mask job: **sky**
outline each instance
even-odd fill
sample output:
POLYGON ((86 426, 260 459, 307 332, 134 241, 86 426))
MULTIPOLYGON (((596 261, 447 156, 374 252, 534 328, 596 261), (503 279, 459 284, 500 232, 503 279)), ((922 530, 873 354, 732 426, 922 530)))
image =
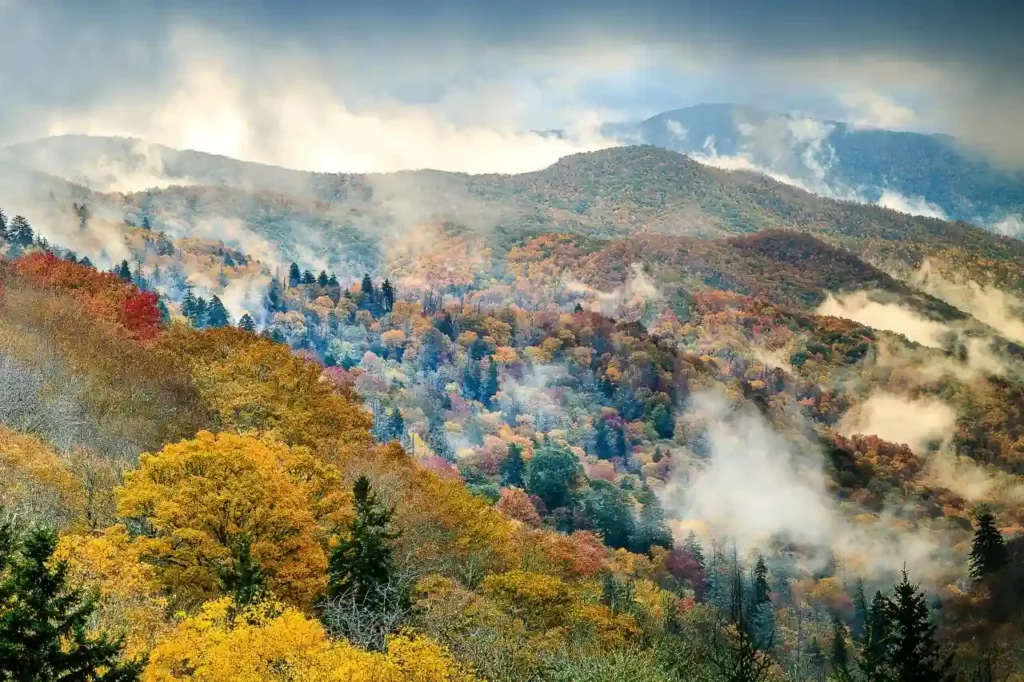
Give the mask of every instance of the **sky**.
POLYGON ((735 102, 882 127, 948 133, 1005 167, 1024 168, 1024 139, 1018 118, 1024 109, 1024 3, 1014 0, 861 0, 857 2, 834 0, 586 0, 261 0, 0 0, 0 144, 65 133, 114 134, 141 137, 160 143, 306 169, 364 171, 425 167, 471 171, 532 169, 572 152, 608 146, 596 130, 601 122, 642 119, 665 110, 706 102, 735 102), (523 131, 568 129, 566 140, 550 140, 523 131))

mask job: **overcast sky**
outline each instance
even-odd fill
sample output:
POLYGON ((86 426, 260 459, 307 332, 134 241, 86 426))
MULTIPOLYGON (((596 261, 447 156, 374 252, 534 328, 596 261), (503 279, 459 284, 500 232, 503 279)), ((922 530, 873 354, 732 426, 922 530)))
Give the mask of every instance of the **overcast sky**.
POLYGON ((512 2, 461 0, 219 0, 0 0, 0 142, 13 142, 56 133, 120 134, 256 160, 322 170, 376 170, 428 166, 467 170, 528 168, 542 158, 604 145, 595 131, 599 121, 641 119, 667 109, 705 102, 736 102, 887 127, 950 133, 1003 164, 1024 167, 1024 3, 1020 0, 860 0, 856 2, 793 0, 519 0, 512 2), (558 142, 521 135, 520 130, 571 128, 572 140, 558 142))

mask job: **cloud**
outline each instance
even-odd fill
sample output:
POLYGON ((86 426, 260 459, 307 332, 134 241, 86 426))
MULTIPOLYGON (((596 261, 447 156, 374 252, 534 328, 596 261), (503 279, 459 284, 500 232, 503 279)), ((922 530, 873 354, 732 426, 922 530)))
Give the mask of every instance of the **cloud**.
POLYGON ((1010 340, 1024 344, 1024 301, 1000 289, 957 277, 944 275, 931 261, 925 260, 911 278, 912 283, 922 290, 966 312, 994 329, 1001 335, 1010 340))
MULTIPOLYGON (((148 109, 168 123, 178 114, 164 108, 181 89, 182 33, 200 26, 204 51, 239 83, 261 83, 281 64, 291 78, 270 77, 267 90, 297 80, 300 93, 309 80, 323 83, 332 105, 311 114, 286 91, 243 122, 215 96, 202 109, 206 123, 182 137, 211 148, 232 149, 252 146, 270 158, 292 159, 322 167, 350 148, 328 144, 322 155, 307 147, 292 152, 247 130, 262 128, 264 113, 273 132, 283 111, 296 113, 315 131, 336 131, 349 123, 360 136, 379 132, 367 118, 406 125, 437 140, 453 140, 451 129, 482 129, 502 131, 562 127, 613 100, 637 111, 654 72, 675 84, 703 82, 709 73, 723 75, 721 87, 706 94, 756 93, 798 100, 846 93, 851 110, 872 122, 906 120, 895 95, 912 89, 920 124, 951 132, 1007 163, 1024 162, 1024 138, 1015 134, 1024 91, 1019 75, 1024 53, 1016 28, 1024 22, 1021 3, 993 0, 973 4, 869 1, 856 4, 734 0, 715 4, 647 0, 637 3, 527 0, 510 5, 460 0, 435 0, 411 5, 390 0, 269 0, 260 3, 140 0, 81 3, 68 0, 6 1, 0 8, 0 87, 6 98, 0 138, 36 136, 55 115, 71 123, 87 111, 118 119, 120 108, 148 109)), ((401 148, 410 137, 388 130, 397 140, 369 161, 360 145, 352 148, 352 166, 419 165, 421 156, 401 148)), ((463 149, 446 158, 472 166, 487 157, 463 149)), ((200 90, 218 96, 215 76, 200 90)), ((493 149, 511 152, 498 138, 493 149)), ((441 142, 424 148, 438 154, 441 142)))
POLYGON ((865 400, 845 414, 838 425, 837 431, 844 436, 863 435, 875 435, 890 442, 908 445, 916 454, 924 454, 933 449, 944 446, 953 433, 957 415, 956 411, 944 402, 927 399, 912 399, 884 391, 876 391, 865 400))
POLYGON ((880 199, 876 202, 879 206, 912 215, 935 218, 943 220, 948 218, 942 209, 920 197, 907 197, 890 190, 883 190, 880 199))
POLYGON ((869 574, 899 570, 904 563, 917 575, 929 574, 937 565, 937 557, 942 551, 941 540, 920 529, 902 534, 888 529, 888 514, 866 524, 849 522, 830 493, 822 467, 823 454, 810 442, 787 438, 774 430, 753 408, 731 406, 717 393, 705 393, 694 396, 691 406, 692 414, 704 427, 711 454, 702 465, 680 468, 662 493, 663 505, 685 522, 705 524, 714 534, 725 534, 744 553, 769 547, 774 535, 818 550, 827 550, 843 557, 855 570, 869 574))
POLYGON ((847 294, 837 294, 827 293, 825 299, 816 310, 816 314, 848 319, 873 328, 897 333, 916 343, 940 349, 946 346, 945 340, 950 331, 948 325, 930 320, 913 310, 894 303, 883 303, 873 298, 872 292, 859 291, 847 294))
POLYGON ((908 129, 912 128, 919 118, 912 109, 897 102, 891 97, 868 89, 857 89, 859 90, 839 94, 838 99, 850 111, 849 122, 854 128, 908 129))

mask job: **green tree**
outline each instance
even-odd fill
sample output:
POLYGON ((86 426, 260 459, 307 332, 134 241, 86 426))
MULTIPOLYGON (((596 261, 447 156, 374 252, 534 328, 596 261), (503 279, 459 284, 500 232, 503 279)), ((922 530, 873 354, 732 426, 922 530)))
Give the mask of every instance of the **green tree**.
POLYGON ((317 284, 322 287, 326 287, 329 282, 329 278, 325 270, 321 270, 317 278, 317 284))
POLYGON ((691 530, 688 534, 684 541, 683 549, 699 564, 703 570, 706 566, 702 548, 695 532, 691 530))
POLYGON ((132 282, 132 273, 127 261, 128 260, 122 260, 117 272, 118 277, 122 280, 128 282, 132 282))
POLYGON ((971 577, 975 580, 979 580, 983 577, 998 570, 1008 563, 1009 558, 1005 540, 995 524, 995 519, 991 513, 985 511, 977 516, 978 526, 972 541, 972 548, 969 558, 971 577))
POLYGON ((573 500, 573 495, 582 474, 582 468, 576 455, 566 448, 559 447, 547 443, 536 451, 530 463, 526 490, 542 499, 548 510, 570 506, 573 500))
POLYGON ((854 610, 851 628, 852 639, 859 645, 863 645, 868 623, 869 608, 866 599, 864 588, 864 583, 862 579, 858 579, 855 584, 854 591, 852 598, 854 610))
POLYGON ((255 333, 256 329, 255 322, 249 313, 245 313, 239 320, 238 327, 243 330, 250 333, 255 333))
POLYGON ((632 552, 644 554, 649 553, 652 547, 659 546, 670 550, 673 546, 672 534, 665 522, 665 515, 664 510, 656 494, 645 484, 637 494, 637 499, 642 505, 637 521, 635 532, 630 542, 632 552))
POLYGON ((288 286, 293 288, 297 286, 301 283, 301 272, 297 264, 293 262, 289 265, 288 286))
POLYGON ((886 649, 885 666, 890 677, 894 682, 953 682, 952 656, 942 656, 935 635, 936 626, 930 622, 928 606, 924 594, 909 582, 908 574, 904 569, 901 581, 894 587, 893 596, 886 601, 886 615, 889 634, 886 649))
POLYGON ((522 446, 511 442, 508 447, 508 454, 502 464, 501 468, 502 484, 508 486, 522 487, 524 484, 523 473, 524 475, 525 465, 522 454, 522 446))
POLYGON ((635 533, 635 523, 631 495, 606 480, 591 480, 590 490, 583 498, 583 506, 584 512, 604 539, 605 544, 613 548, 626 548, 635 533))
POLYGON ((488 363, 487 375, 483 382, 481 389, 481 400, 485 407, 491 408, 494 397, 498 393, 500 386, 499 376, 497 364, 491 356, 488 363))
POLYGON ((388 279, 385 279, 381 287, 381 294, 382 302, 385 311, 389 312, 393 310, 395 299, 395 291, 393 286, 388 279))
POLYGON ((316 279, 310 270, 306 269, 302 275, 301 283, 305 285, 311 285, 316 283, 316 279))
POLYGON ((393 582, 395 569, 390 542, 400 536, 390 528, 394 511, 383 504, 372 489, 368 478, 361 476, 354 483, 355 517, 348 537, 337 544, 329 559, 327 597, 332 598, 350 593, 363 603, 370 602, 381 593, 383 588, 393 582))
POLYGON ((87 628, 97 607, 96 600, 69 584, 69 567, 66 561, 53 561, 57 538, 53 531, 36 528, 24 535, 8 521, 0 526, 0 679, 22 682, 47 682, 58 680, 73 682, 126 682, 139 679, 143 662, 121 660, 122 643, 103 634, 90 638, 87 628))
POLYGON ((877 590, 868 609, 865 629, 860 649, 860 658, 858 662, 858 668, 865 682, 888 682, 889 678, 886 671, 887 649, 890 640, 889 609, 887 599, 877 590))
POLYGON ((35 237, 34 231, 24 216, 16 214, 7 227, 7 238, 10 243, 21 248, 28 248, 34 243, 35 237))
POLYGON ((205 326, 213 328, 218 328, 228 326, 231 324, 229 313, 218 296, 214 295, 207 306, 205 313, 205 326))

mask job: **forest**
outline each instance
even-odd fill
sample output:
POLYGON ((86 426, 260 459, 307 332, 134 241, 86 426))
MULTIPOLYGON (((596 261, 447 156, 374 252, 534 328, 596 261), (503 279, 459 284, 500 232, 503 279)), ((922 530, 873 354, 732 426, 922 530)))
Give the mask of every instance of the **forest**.
MULTIPOLYGON (((609 229, 573 230, 571 218, 537 232, 519 225, 487 234, 435 220, 424 222, 425 242, 403 249, 392 233, 346 232, 345 263, 271 250, 261 237, 281 198, 247 198, 244 240, 179 233, 182 214, 194 227, 205 209, 183 189, 47 206, 53 244, 20 215, 0 214, 0 669, 2 680, 614 681, 669 682, 1008 682, 1024 680, 1024 424, 1018 327, 975 304, 998 283, 1013 291, 1019 280, 1018 246, 956 225, 920 221, 898 252, 881 244, 908 221, 884 212, 865 228, 862 209, 804 207, 736 178, 708 200, 707 235, 626 230, 639 212, 591 202, 595 183, 665 215, 678 196, 641 195, 645 178, 617 172, 599 152, 595 169, 572 157, 541 175, 515 176, 525 202, 556 203, 609 229), (865 316, 872 305, 900 312, 908 326, 888 329, 865 316), (995 272, 990 281, 952 286, 952 272, 995 272), (785 216, 763 224, 752 196, 785 216), (738 229, 746 218, 768 230, 738 229), (852 295, 871 295, 857 312, 852 295)), ((629 153, 655 158, 692 187, 700 171, 643 147, 629 153)), ((507 180, 475 179, 481 195, 507 180)), ((230 190, 215 193, 235 216, 230 190)))

